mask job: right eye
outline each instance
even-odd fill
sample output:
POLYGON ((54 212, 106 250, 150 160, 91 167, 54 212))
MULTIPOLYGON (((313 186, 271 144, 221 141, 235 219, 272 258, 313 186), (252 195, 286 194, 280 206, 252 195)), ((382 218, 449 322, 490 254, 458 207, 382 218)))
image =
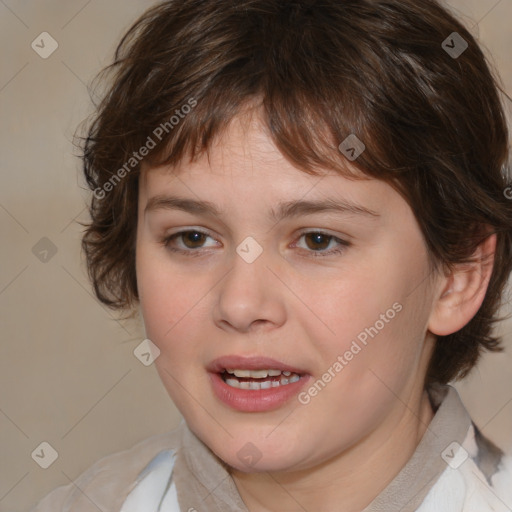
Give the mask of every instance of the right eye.
POLYGON ((194 229, 192 230, 184 230, 165 237, 162 241, 163 245, 171 251, 189 256, 195 256, 199 254, 197 249, 201 249, 205 238, 211 238, 207 233, 194 229), (176 240, 182 241, 182 247, 175 247, 174 244, 176 240))

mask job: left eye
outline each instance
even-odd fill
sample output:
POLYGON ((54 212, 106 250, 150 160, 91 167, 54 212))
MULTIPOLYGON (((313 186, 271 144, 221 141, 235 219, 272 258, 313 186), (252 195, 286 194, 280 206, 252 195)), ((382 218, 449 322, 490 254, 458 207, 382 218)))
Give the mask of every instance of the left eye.
POLYGON ((307 249, 311 249, 313 256, 323 256, 342 252, 345 248, 351 245, 346 241, 324 232, 318 231, 308 231, 310 232, 305 232, 300 235, 299 240, 304 237, 306 241, 307 249), (336 242, 339 247, 326 251, 322 250, 329 246, 331 242, 336 242), (312 243, 308 243, 309 240, 312 243))
MULTIPOLYGON (((304 236, 306 241, 306 250, 313 256, 320 256, 329 255, 342 252, 350 243, 327 233, 319 231, 302 232, 297 240, 301 240, 304 236), (329 246, 332 242, 337 242, 337 247, 325 252, 325 248, 329 246)), ((193 256, 200 255, 198 249, 202 248, 206 238, 213 238, 206 233, 198 230, 187 230, 178 232, 167 237, 163 241, 163 245, 171 251, 193 256), (177 240, 183 241, 182 247, 176 247, 172 244, 177 240)))

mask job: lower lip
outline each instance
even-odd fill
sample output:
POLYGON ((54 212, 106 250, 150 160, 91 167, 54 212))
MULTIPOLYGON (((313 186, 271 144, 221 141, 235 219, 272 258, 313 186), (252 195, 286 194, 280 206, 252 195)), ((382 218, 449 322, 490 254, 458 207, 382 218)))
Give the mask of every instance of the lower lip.
POLYGON ((216 373, 209 373, 210 378, 214 392, 219 399, 225 404, 236 410, 246 412, 260 412, 271 411, 279 408, 289 401, 292 397, 298 394, 300 390, 306 383, 310 376, 302 375, 298 381, 277 387, 258 390, 246 390, 232 387, 225 383, 220 374, 216 373))

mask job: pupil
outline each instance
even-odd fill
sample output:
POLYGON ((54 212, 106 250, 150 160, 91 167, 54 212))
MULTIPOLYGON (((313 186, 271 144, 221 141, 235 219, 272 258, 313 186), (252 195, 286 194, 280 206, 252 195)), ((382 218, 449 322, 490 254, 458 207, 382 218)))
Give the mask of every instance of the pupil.
POLYGON ((189 241, 192 239, 192 246, 194 243, 201 242, 201 237, 205 236, 201 233, 197 232, 188 232, 186 236, 186 240, 189 241), (199 237, 199 240, 196 239, 199 237))
MULTIPOLYGON (((306 238, 310 236, 311 237, 314 239, 314 243, 321 243, 321 239, 323 238, 328 239, 329 237, 330 236, 319 233, 309 233, 311 234, 307 234, 306 238), (319 238, 320 240, 320 241, 318 240, 319 238)), ((313 249, 315 248, 319 249, 318 245, 317 247, 313 247, 313 249)), ((326 247, 319 247, 321 248, 325 248, 326 247)), ((323 244, 324 246, 326 245, 324 244, 323 244)))

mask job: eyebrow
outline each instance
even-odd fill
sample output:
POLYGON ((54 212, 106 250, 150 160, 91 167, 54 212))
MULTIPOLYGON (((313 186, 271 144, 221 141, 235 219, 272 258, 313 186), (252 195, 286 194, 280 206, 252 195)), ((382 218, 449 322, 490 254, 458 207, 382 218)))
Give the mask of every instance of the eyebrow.
MULTIPOLYGON (((277 222, 285 218, 312 214, 322 212, 330 212, 346 214, 354 214, 372 217, 380 217, 379 213, 360 205, 342 200, 328 199, 313 201, 297 200, 278 203, 277 208, 271 208, 269 215, 270 219, 277 222)), ((213 217, 221 217, 225 212, 209 201, 191 199, 174 196, 165 196, 160 195, 149 198, 145 209, 145 213, 158 210, 181 210, 192 214, 212 216, 213 217)))

